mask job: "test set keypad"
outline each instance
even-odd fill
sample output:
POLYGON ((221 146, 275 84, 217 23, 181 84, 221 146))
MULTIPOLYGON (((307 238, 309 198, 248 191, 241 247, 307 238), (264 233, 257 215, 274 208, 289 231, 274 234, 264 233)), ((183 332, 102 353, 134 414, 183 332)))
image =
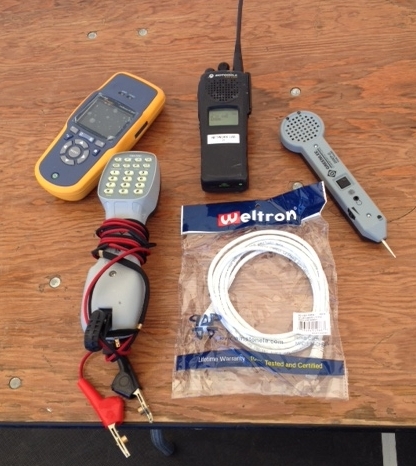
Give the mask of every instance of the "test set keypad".
POLYGON ((134 154, 130 156, 124 155, 114 156, 111 162, 107 166, 100 185, 102 189, 101 194, 107 197, 127 198, 136 197, 140 197, 146 195, 149 188, 155 175, 156 163, 155 157, 151 154, 138 155, 134 154))

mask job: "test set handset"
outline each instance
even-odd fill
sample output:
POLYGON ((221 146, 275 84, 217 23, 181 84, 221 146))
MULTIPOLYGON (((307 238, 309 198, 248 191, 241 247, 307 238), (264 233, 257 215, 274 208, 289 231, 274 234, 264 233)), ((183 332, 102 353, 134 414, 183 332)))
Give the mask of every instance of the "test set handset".
POLYGON ((198 113, 200 129, 201 147, 201 185, 203 190, 207 192, 239 192, 248 189, 247 135, 248 117, 251 112, 251 97, 250 74, 244 71, 241 50, 241 42, 240 37, 243 0, 240 0, 238 8, 237 34, 232 71, 227 63, 219 63, 218 70, 207 69, 200 79, 198 90, 198 113))
POLYGON ((97 90, 90 95, 79 105, 55 139, 36 163, 35 172, 36 177, 41 186, 54 196, 69 201, 76 201, 85 197, 97 184, 100 176, 109 159, 115 154, 132 148, 153 122, 162 110, 165 102, 165 94, 160 88, 143 79, 128 73, 122 72, 114 75, 97 90))
MULTIPOLYGON (((108 162, 101 176, 97 190, 98 196, 105 211, 105 220, 110 222, 115 219, 124 219, 126 226, 131 219, 145 225, 149 216, 156 208, 158 202, 160 190, 160 170, 158 161, 155 155, 149 152, 137 151, 129 151, 114 155, 108 162)), ((146 292, 146 284, 143 280, 143 276, 120 262, 115 262, 98 280, 90 297, 90 309, 109 308, 113 309, 112 322, 114 329, 136 328, 138 324, 143 322, 145 315, 143 308, 146 292)), ((111 262, 104 254, 90 269, 87 276, 84 292, 84 297, 93 279, 101 274, 102 270, 111 262)), ((88 323, 88 318, 84 308, 81 313, 81 323, 84 331, 88 323)), ((139 265, 137 259, 129 255, 125 258, 139 265)), ((117 255, 120 253, 109 249, 110 255, 117 255)))
POLYGON ((156 246, 149 242, 149 232, 145 224, 149 215, 156 209, 160 191, 160 171, 156 156, 150 152, 129 151, 115 154, 108 162, 102 173, 98 186, 98 196, 105 210, 105 220, 95 233, 101 241, 91 254, 98 260, 89 270, 84 288, 81 307, 81 325, 84 332, 84 346, 87 352, 80 364, 78 385, 100 418, 104 426, 108 428, 125 457, 131 455, 126 447, 127 437, 119 434, 117 427, 124 419, 122 398, 129 399, 137 398, 139 402, 138 413, 146 416, 149 422, 153 423, 153 415, 143 395, 141 387, 127 356, 144 322, 149 301, 149 281, 142 267, 145 263, 151 247, 156 246), (89 355, 102 351, 107 361, 116 362, 119 370, 111 385, 111 389, 119 396, 103 397, 84 376, 84 364, 89 355))

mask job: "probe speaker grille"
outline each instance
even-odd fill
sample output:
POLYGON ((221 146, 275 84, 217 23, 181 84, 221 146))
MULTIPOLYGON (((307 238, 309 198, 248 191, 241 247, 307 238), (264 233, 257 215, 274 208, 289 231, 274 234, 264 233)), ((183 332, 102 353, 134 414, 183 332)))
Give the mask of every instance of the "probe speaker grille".
POLYGON ((296 114, 286 118, 285 131, 286 135, 291 141, 296 142, 306 142, 311 140, 322 134, 323 129, 321 123, 313 116, 306 113, 298 112, 296 114))
POLYGON ((227 102, 234 99, 238 97, 239 93, 239 84, 235 79, 231 78, 215 78, 209 80, 206 84, 206 90, 209 96, 214 100, 220 102, 227 102))

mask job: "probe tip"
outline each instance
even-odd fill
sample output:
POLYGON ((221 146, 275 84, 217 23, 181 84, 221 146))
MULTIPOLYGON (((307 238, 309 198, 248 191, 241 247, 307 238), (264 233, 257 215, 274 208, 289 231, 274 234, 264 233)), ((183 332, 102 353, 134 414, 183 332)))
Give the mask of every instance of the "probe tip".
POLYGON ((388 245, 386 241, 384 240, 381 241, 382 243, 391 254, 395 259, 396 257, 396 256, 392 250, 388 245))

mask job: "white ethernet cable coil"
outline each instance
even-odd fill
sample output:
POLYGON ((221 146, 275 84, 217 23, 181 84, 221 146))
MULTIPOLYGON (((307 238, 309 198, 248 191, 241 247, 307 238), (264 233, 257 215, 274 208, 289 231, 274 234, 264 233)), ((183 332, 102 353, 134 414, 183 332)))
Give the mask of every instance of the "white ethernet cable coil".
POLYGON ((296 353, 311 347, 310 357, 319 358, 323 357, 323 339, 322 335, 305 334, 292 331, 279 334, 260 333, 243 319, 233 305, 228 292, 238 272, 245 264, 256 256, 263 253, 272 253, 284 256, 299 266, 308 278, 312 289, 313 300, 312 313, 321 315, 330 314, 328 282, 320 260, 314 249, 302 238, 294 234, 284 231, 267 229, 254 231, 239 237, 231 241, 219 251, 210 264, 207 281, 211 304, 204 315, 215 313, 219 316, 224 327, 240 342, 245 346, 257 352, 285 355, 296 353))

